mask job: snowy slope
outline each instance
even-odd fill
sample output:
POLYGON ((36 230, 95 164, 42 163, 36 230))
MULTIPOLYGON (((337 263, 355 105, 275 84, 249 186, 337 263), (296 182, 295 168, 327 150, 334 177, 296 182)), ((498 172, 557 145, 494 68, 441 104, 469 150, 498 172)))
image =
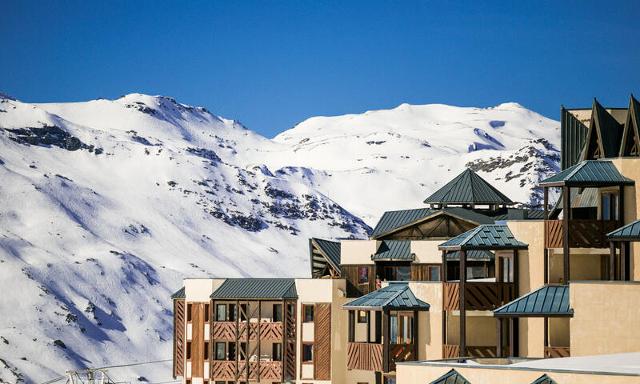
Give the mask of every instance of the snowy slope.
MULTIPOLYGON (((133 94, 118 99, 58 104, 30 104, 0 97, 0 289, 5 293, 0 303, 0 381, 40 382, 64 373, 69 368, 169 359, 171 355, 170 295, 184 276, 302 276, 309 274, 307 237, 364 237, 384 209, 415 208, 430 193, 469 164, 518 201, 535 204, 538 197, 530 189, 539 178, 557 169, 558 124, 513 103, 487 109, 450 107, 441 105, 408 106, 356 115, 311 118, 269 141, 232 120, 217 117, 204 109, 181 104, 170 98, 133 94)), ((112 369, 118 380, 135 381, 139 375, 152 382, 170 380, 170 363, 112 369)))

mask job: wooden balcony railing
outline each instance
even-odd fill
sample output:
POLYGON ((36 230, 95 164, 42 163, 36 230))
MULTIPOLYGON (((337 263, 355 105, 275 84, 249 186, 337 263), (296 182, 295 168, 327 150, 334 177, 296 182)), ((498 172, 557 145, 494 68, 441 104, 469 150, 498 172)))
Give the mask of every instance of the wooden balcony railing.
POLYGON ((416 357, 414 356, 413 349, 414 348, 412 344, 391 344, 390 350, 390 354, 389 371, 395 371, 395 362, 411 361, 416 360, 416 357))
POLYGON ((546 358, 555 358, 570 357, 570 347, 557 347, 547 346, 544 351, 545 357, 546 358))
POLYGON ((260 339, 270 341, 280 341, 283 337, 283 326, 282 322, 269 322, 253 323, 242 322, 238 324, 235 322, 221 322, 215 321, 213 324, 213 339, 221 341, 235 341, 237 333, 239 341, 246 341, 247 337, 247 330, 251 341, 257 340, 258 336, 258 325, 260 328, 260 339))
POLYGON ((383 344, 367 343, 349 342, 347 346, 347 369, 353 369, 382 372, 383 368, 383 344))
MULTIPOLYGON (((622 222, 615 220, 569 220, 569 246, 573 248, 607 248, 609 245, 606 236, 606 234, 622 226, 622 222)), ((561 220, 547 220, 545 223, 545 246, 548 248, 562 248, 564 243, 563 238, 563 232, 564 222, 561 220)))
MULTIPOLYGON (((493 310, 515 299, 515 286, 513 283, 493 282, 465 282, 465 302, 467 310, 493 310)), ((458 282, 448 282, 444 284, 444 309, 447 311, 458 310, 460 303, 460 291, 458 282)))
MULTIPOLYGON (((497 357, 497 347, 493 346, 466 346, 467 352, 462 356, 469 357, 482 358, 486 358, 497 357)), ((443 344, 443 359, 451 359, 456 358, 460 356, 459 351, 459 345, 447 344, 443 344)))
MULTIPOLYGON (((237 380, 247 381, 247 361, 241 361, 240 362, 221 360, 215 360, 212 364, 211 378, 214 380, 225 381, 236 381, 236 372, 237 374, 237 380), (236 371, 236 364, 238 369, 236 371)), ((282 377, 282 362, 278 361, 257 361, 253 362, 249 362, 249 380, 253 380, 281 381, 282 377)))

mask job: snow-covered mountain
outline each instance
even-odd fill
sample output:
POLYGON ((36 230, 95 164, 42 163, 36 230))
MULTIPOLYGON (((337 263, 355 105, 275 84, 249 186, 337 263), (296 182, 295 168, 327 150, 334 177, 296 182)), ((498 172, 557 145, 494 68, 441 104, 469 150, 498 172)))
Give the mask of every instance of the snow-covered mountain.
MULTIPOLYGON (((243 127, 240 123, 213 115, 203 108, 183 105, 170 98, 133 94, 118 99, 56 104, 28 104, 0 95, 0 288, 5 293, 0 301, 0 382, 41 382, 77 367, 163 360, 171 357, 171 307, 169 296, 184 276, 309 275, 307 237, 364 237, 384 210, 421 207, 421 200, 468 165, 474 168, 516 200, 535 206, 541 197, 531 189, 537 180, 558 169, 559 124, 513 103, 486 109, 434 105, 418 106, 402 105, 394 109, 335 117, 313 117, 270 140, 243 127)), ((170 362, 113 369, 118 380, 135 381, 140 375, 153 382, 170 380, 170 362)))

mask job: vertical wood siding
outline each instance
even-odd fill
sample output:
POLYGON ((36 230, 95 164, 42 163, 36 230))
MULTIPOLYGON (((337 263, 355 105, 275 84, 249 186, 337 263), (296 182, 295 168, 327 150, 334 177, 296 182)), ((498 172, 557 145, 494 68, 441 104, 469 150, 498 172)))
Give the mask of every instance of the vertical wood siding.
POLYGON ((184 300, 174 300, 174 346, 173 367, 174 377, 183 376, 184 374, 185 331, 185 304, 184 300))
POLYGON ((204 303, 192 303, 192 326, 191 359, 191 377, 203 377, 204 373, 204 303))
POLYGON ((314 334, 314 376, 316 380, 331 380, 331 303, 319 303, 315 305, 314 334))

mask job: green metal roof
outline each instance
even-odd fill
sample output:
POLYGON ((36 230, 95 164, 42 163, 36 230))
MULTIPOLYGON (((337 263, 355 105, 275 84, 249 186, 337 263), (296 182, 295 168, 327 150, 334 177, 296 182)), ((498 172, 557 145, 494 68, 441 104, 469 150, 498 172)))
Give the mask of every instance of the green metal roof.
POLYGON ((513 208, 509 208, 506 213, 493 216, 492 217, 494 221, 511 220, 535 220, 544 218, 544 211, 542 210, 527 209, 513 208))
POLYGON ((570 309, 569 296, 569 285, 546 285, 538 289, 516 299, 493 311, 494 316, 501 317, 565 317, 573 315, 573 310, 570 309))
POLYGON ((640 220, 637 220, 626 225, 607 234, 608 239, 614 241, 640 241, 640 220))
POLYGON ((343 305, 343 309, 368 310, 418 310, 423 311, 429 309, 430 305, 422 300, 416 298, 406 282, 390 282, 388 286, 379 289, 343 305))
MULTIPOLYGON (((471 250, 466 253, 466 260, 473 261, 490 261, 495 259, 495 255, 493 252, 486 250, 471 250)), ((461 251, 454 251, 452 252, 448 252, 446 256, 447 261, 460 261, 460 255, 461 251)))
POLYGON ((297 293, 295 285, 295 280, 291 278, 231 278, 224 281, 221 285, 211 296, 212 299, 262 299, 267 300, 286 299, 297 299, 297 293))
POLYGON ((494 218, 467 208, 457 207, 447 207, 440 209, 430 209, 426 208, 418 209, 394 211, 388 211, 384 213, 371 234, 371 238, 375 239, 415 224, 426 220, 437 215, 446 214, 479 224, 485 224, 494 223, 494 218))
POLYGON ((633 185, 634 181, 621 175, 613 163, 608 160, 585 160, 560 172, 555 175, 540 182, 539 186, 563 186, 586 187, 598 187, 618 185, 633 185))
POLYGON ((331 265, 336 271, 340 271, 341 253, 341 246, 339 242, 337 242, 316 238, 312 238, 309 240, 310 244, 310 249, 311 265, 312 277, 316 277, 320 275, 325 271, 327 264, 331 265), (319 252, 320 256, 314 254, 313 250, 314 246, 319 252))
POLYGON ((420 209, 403 210, 393 211, 388 211, 383 214, 374 229, 371 235, 372 238, 376 238, 382 235, 384 235, 406 226, 412 224, 433 214, 436 210, 424 208, 420 209))
POLYGON ((470 384, 470 382, 454 369, 451 370, 439 378, 431 382, 430 384, 470 384))
POLYGON ((524 249, 528 248, 528 244, 521 242, 514 237, 507 225, 499 224, 484 224, 459 235, 439 245, 439 250, 488 250, 511 249, 524 249))
POLYGON ((510 199, 478 175, 472 170, 467 168, 460 174, 424 200, 424 203, 432 204, 514 204, 510 199))
POLYGON ((171 295, 171 299, 182 299, 186 298, 185 291, 185 287, 183 287, 171 295))
POLYGON ((410 240, 382 240, 375 254, 370 258, 375 261, 392 260, 403 261, 413 261, 415 258, 415 254, 411 253, 410 240))
POLYGON ((530 384, 558 384, 546 374, 544 374, 530 384))

